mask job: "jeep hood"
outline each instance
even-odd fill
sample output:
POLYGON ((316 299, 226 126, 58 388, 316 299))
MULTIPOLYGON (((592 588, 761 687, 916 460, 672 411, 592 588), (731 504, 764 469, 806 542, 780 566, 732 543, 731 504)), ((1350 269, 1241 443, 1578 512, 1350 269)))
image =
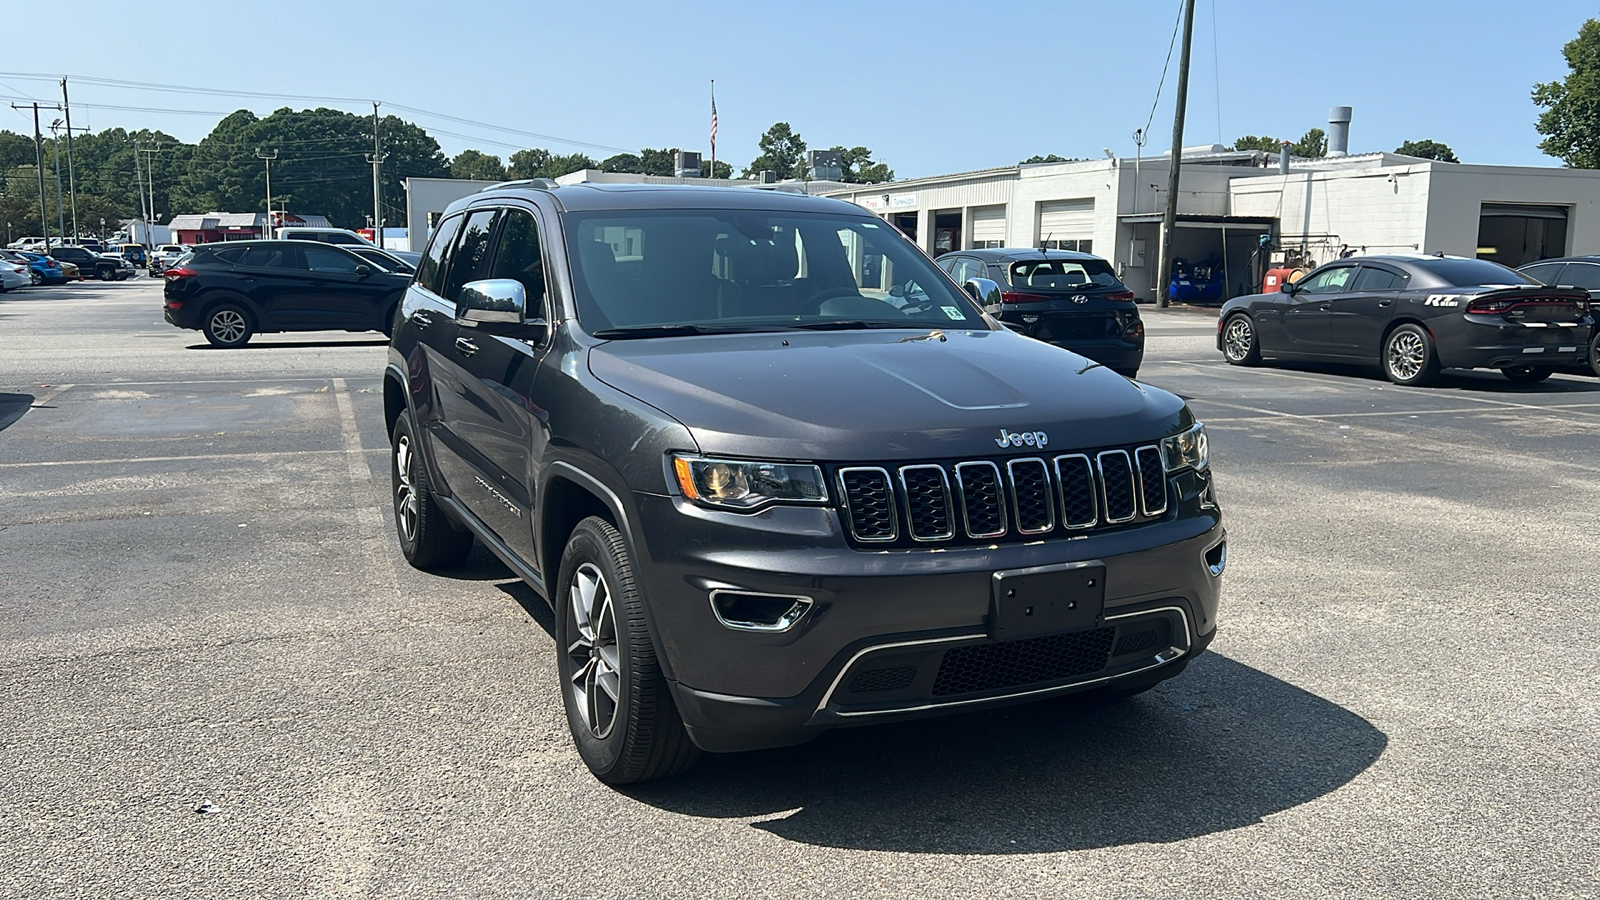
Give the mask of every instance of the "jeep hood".
POLYGON ((1192 420, 1182 401, 1170 393, 1132 382, 1098 364, 1070 352, 1006 331, 937 332, 898 330, 740 334, 608 341, 589 350, 589 368, 598 379, 659 409, 686 425, 704 453, 773 458, 854 461, 1044 454, 1154 440, 1187 427, 1192 420), (1046 447, 999 445, 1002 435, 1045 433, 1046 447))

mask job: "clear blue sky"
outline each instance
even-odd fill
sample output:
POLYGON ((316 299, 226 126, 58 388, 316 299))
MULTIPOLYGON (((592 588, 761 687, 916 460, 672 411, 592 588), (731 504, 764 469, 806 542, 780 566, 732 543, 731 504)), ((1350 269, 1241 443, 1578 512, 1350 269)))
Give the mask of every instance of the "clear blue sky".
MULTIPOLYGON (((941 0, 842 3, 472 2, 207 4, 167 7, 88 0, 71 5, 76 26, 46 42, 27 26, 9 36, 0 64, 0 97, 60 100, 56 84, 15 73, 85 76, 233 91, 375 99, 608 148, 669 147, 705 150, 711 78, 718 82, 719 158, 741 166, 757 154, 756 138, 775 121, 788 121, 813 148, 865 145, 904 178, 1010 164, 1036 153, 1095 158, 1103 147, 1132 156, 1132 132, 1147 123, 1180 0, 958 3, 941 0)), ((1186 145, 1231 141, 1246 132, 1295 139, 1338 105, 1354 106, 1351 151, 1392 150, 1407 138, 1442 140, 1466 162, 1554 166, 1538 149, 1531 86, 1566 74, 1560 48, 1597 9, 1590 3, 1545 0, 1514 6, 1477 0, 1364 0, 1311 4, 1250 0, 1198 0, 1186 145)), ((74 125, 155 127, 196 142, 229 110, 324 105, 370 113, 370 105, 161 92, 73 82, 74 125), (92 108, 89 104, 209 111, 208 116, 92 108)), ((611 150, 527 137, 390 109, 430 130, 449 156, 471 146, 503 156, 524 145, 605 157, 611 150)), ((1160 153, 1170 142, 1176 52, 1146 150, 1160 153)), ((31 118, 0 106, 0 128, 31 131, 31 118)))

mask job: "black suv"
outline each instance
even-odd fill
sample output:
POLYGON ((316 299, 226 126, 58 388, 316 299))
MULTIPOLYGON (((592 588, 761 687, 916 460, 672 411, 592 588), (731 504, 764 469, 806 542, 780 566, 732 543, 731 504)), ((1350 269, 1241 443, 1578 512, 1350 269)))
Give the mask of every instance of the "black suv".
POLYGON ((133 274, 133 270, 125 261, 108 257, 80 246, 68 245, 52 247, 48 255, 59 261, 69 262, 77 266, 84 277, 95 276, 104 281, 123 280, 133 274))
MULTIPOLYGON (((1203 429, 1180 398, 1004 328, 890 225, 845 202, 765 190, 521 182, 489 188, 446 209, 401 308, 383 384, 397 528, 405 558, 423 570, 460 563, 478 539, 553 606, 560 689, 580 757, 604 781, 656 778, 688 766, 700 751, 738 751, 800 743, 829 728, 939 714, 1084 690, 1125 697, 1177 674, 1214 636, 1226 546, 1203 429)), ((1000 290, 978 278, 978 294, 1000 290)))
POLYGON ((960 285, 975 277, 992 280, 1000 286, 998 300, 987 304, 986 311, 1013 330, 1076 352, 1133 379, 1142 363, 1145 337, 1144 326, 1132 291, 1118 279, 1108 261, 1087 253, 1049 249, 1001 248, 957 251, 940 256, 935 262, 960 285))
POLYGON ((201 330, 212 346, 242 347, 255 333, 322 330, 379 331, 390 335, 396 309, 411 277, 383 269, 340 247, 298 241, 264 240, 201 245, 164 273, 164 315, 167 322, 178 327, 201 330))

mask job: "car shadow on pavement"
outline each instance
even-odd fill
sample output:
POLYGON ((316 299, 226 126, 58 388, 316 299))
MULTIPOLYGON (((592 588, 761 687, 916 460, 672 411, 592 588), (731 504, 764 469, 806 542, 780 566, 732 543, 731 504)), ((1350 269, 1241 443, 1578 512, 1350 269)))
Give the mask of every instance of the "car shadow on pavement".
POLYGON ((36 397, 30 394, 6 393, 0 392, 0 430, 3 430, 18 421, 31 409, 36 397))
MULTIPOLYGON (((1480 393, 1545 394, 1600 392, 1600 381, 1594 377, 1573 372, 1557 371, 1550 379, 1533 384, 1514 384, 1496 370, 1444 370, 1438 374, 1435 381, 1423 389, 1449 389, 1480 393)), ((1379 367, 1355 364, 1281 360, 1273 360, 1264 368, 1311 374, 1321 374, 1359 378, 1388 385, 1388 381, 1379 367)))
POLYGON ((390 343, 387 337, 369 340, 335 340, 288 342, 252 342, 239 347, 229 348, 216 347, 208 343, 189 345, 184 349, 204 351, 238 351, 284 349, 304 349, 350 347, 365 347, 386 346, 390 343))
POLYGON ((625 789, 628 796, 666 811, 709 818, 768 817, 752 826, 791 841, 829 847, 907 852, 983 854, 1035 853, 1174 841, 1243 827, 1336 790, 1358 776, 1384 752, 1388 738, 1370 723, 1346 709, 1243 664, 1214 654, 1198 658, 1183 676, 1121 704, 1094 705, 1070 698, 948 718, 829 732, 813 743, 780 750, 716 756, 680 777, 625 789))

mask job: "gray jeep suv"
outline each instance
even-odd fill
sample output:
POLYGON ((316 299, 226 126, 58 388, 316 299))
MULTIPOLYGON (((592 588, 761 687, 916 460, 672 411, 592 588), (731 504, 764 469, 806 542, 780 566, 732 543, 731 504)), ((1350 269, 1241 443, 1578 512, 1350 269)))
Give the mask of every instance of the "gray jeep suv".
MULTIPOLYGON (((586 765, 608 783, 640 781, 681 771, 703 750, 733 752, 802 743, 829 728, 925 716, 1084 691, 1126 697, 1179 673, 1213 638, 1226 550, 1203 429, 1180 398, 1003 327, 892 227, 852 204, 782 192, 726 188, 566 185, 537 181, 501 184, 453 204, 442 216, 399 310, 384 381, 397 531, 405 557, 423 570, 459 564, 477 539, 553 605, 559 685, 572 735, 586 765)), ((995 283, 974 279, 975 293, 994 293, 995 283)))

